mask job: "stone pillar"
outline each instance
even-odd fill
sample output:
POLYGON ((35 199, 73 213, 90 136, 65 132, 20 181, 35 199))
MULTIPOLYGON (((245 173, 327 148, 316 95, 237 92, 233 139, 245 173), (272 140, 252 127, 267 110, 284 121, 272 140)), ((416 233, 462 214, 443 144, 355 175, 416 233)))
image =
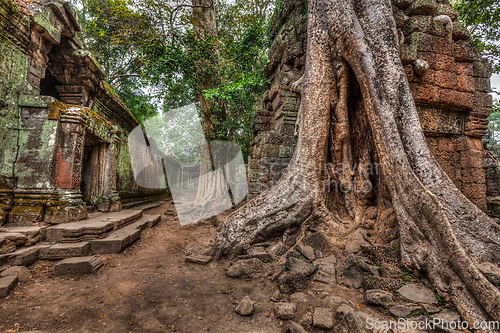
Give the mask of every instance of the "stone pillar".
POLYGON ((16 182, 14 189, 14 205, 8 216, 8 224, 22 226, 36 225, 44 220, 45 208, 52 199, 55 188, 52 175, 52 161, 54 157, 61 105, 55 101, 54 97, 31 95, 19 95, 20 117, 18 128, 18 147, 14 170, 16 182))
POLYGON ((57 145, 54 162, 54 177, 56 189, 55 194, 57 198, 51 201, 46 211, 45 217, 45 221, 52 224, 64 222, 77 221, 86 218, 87 214, 80 190, 80 181, 82 169, 82 163, 85 133, 85 127, 87 119, 86 109, 81 107, 71 106, 60 116, 60 122, 57 145))
POLYGON ((121 132, 119 130, 117 126, 113 126, 112 133, 109 144, 107 148, 106 154, 104 174, 104 190, 103 197, 98 206, 98 210, 103 212, 112 211, 120 211, 122 207, 116 184, 117 180, 118 152, 121 132))

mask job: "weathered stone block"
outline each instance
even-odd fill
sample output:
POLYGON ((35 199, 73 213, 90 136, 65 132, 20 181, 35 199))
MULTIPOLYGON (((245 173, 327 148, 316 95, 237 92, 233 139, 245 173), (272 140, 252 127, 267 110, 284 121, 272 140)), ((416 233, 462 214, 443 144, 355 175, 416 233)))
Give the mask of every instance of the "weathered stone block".
POLYGON ((266 144, 262 146, 262 157, 275 158, 277 158, 279 155, 279 148, 280 146, 276 144, 266 144))
POLYGON ((418 57, 417 49, 417 45, 411 44, 402 44, 400 50, 400 57, 403 64, 410 64, 416 61, 418 57))
POLYGON ((453 65, 453 69, 457 74, 462 75, 473 76, 473 63, 467 62, 455 62, 453 65))
POLYGON ((480 61, 474 61, 473 66, 473 76, 476 77, 490 78, 492 74, 492 67, 485 58, 480 61))
POLYGON ((10 291, 14 288, 16 284, 18 279, 16 275, 8 275, 10 276, 1 277, 0 280, 0 297, 3 298, 7 296, 10 291))
POLYGON ((472 41, 470 40, 458 40, 454 45, 454 53, 456 61, 460 61, 471 62, 475 60, 479 57, 479 54, 476 49, 472 41))
POLYGON ((54 275, 58 276, 65 275, 75 275, 96 274, 98 270, 103 264, 102 260, 97 257, 79 257, 75 258, 68 258, 61 261, 56 264, 54 268, 54 275))
POLYGON ((462 171, 461 178, 462 182, 465 183, 469 184, 471 183, 484 184, 486 175, 485 174, 484 168, 465 168, 460 171, 462 171))
POLYGON ((432 24, 432 17, 425 15, 418 15, 410 17, 408 21, 403 28, 403 31, 405 35, 409 35, 414 32, 420 32, 427 33, 430 31, 432 24))
POLYGON ((31 274, 29 270, 24 266, 12 266, 7 269, 0 274, 1 277, 11 276, 15 276, 17 277, 19 281, 23 282, 28 280, 31 278, 31 274))
POLYGON ((455 87, 456 83, 456 75, 454 72, 444 71, 435 71, 434 74, 435 84, 439 87, 448 89, 452 89, 455 87))
POLYGON ((329 330, 329 329, 333 328, 334 321, 333 320, 333 313, 331 309, 327 308, 317 308, 314 310, 313 319, 313 326, 317 328, 329 330))
POLYGON ((417 51, 422 52, 430 52, 440 54, 449 55, 453 55, 453 48, 448 39, 444 37, 433 36, 420 32, 413 32, 408 38, 408 43, 417 46, 417 51))
POLYGON ((481 150, 466 150, 468 151, 463 151, 461 154, 461 164, 462 168, 466 169, 471 168, 483 168, 484 166, 484 152, 481 150))
POLYGON ((295 146, 290 147, 284 146, 280 146, 279 149, 279 157, 282 158, 292 157, 293 154, 295 149, 295 146))
POLYGON ((263 135, 261 137, 261 144, 277 144, 277 145, 281 144, 282 138, 279 134, 274 131, 269 131, 271 132, 263 133, 263 135))
POLYGON ((280 117, 282 118, 277 119, 275 123, 276 130, 280 135, 289 136, 293 136, 294 134, 295 129, 295 125, 289 123, 285 121, 284 117, 280 117))
POLYGON ((437 104, 439 101, 439 95, 440 91, 438 87, 431 85, 426 84, 422 84, 410 83, 410 86, 415 102, 420 103, 418 102, 429 104, 437 104))
POLYGON ((393 6, 393 15, 396 23, 396 27, 399 28, 401 28, 408 22, 409 18, 403 11, 398 9, 397 7, 393 6))
POLYGON ((80 242, 78 243, 59 243, 47 248, 40 249, 39 255, 39 259, 58 260, 71 257, 81 257, 88 256, 90 248, 90 242, 80 242))
POLYGON ((486 78, 478 77, 474 77, 474 85, 475 91, 488 93, 492 91, 491 87, 491 83, 490 79, 486 78))
POLYGON ((453 28, 452 35, 454 40, 467 40, 470 38, 470 34, 467 29, 467 28, 463 26, 460 22, 454 22, 453 24, 453 28))
POLYGON ((185 261, 187 262, 205 265, 209 263, 212 258, 211 256, 201 255, 192 255, 190 256, 186 256, 185 261))
POLYGON ((90 253, 95 254, 101 254, 118 253, 121 251, 140 237, 141 230, 133 228, 123 228, 125 229, 118 230, 112 233, 108 236, 104 238, 90 241, 90 253))
POLYGON ((475 81, 473 77, 472 76, 464 75, 457 75, 456 78, 455 82, 455 86, 451 88, 453 88, 458 91, 467 92, 471 92, 472 94, 475 90, 475 81))
MULTIPOLYGON (((446 15, 450 17, 452 21, 456 21, 456 20, 458 16, 458 12, 448 3, 438 3, 432 15, 433 17, 441 15, 446 15)), ((455 22, 452 23, 455 24, 455 22)))
POLYGON ((451 106, 455 107, 464 108, 464 109, 473 107, 474 99, 474 94, 466 92, 462 92, 454 90, 448 89, 440 89, 439 99, 439 103, 443 105, 451 106))

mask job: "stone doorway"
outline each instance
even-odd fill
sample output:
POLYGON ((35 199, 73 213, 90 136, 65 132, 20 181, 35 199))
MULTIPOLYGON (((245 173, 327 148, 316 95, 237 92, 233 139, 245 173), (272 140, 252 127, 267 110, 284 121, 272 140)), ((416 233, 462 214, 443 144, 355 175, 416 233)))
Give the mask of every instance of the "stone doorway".
POLYGON ((90 133, 86 133, 83 156, 82 174, 80 187, 83 200, 87 207, 87 211, 90 212, 95 211, 104 194, 105 170, 106 153, 108 144, 99 139, 98 137, 90 133))

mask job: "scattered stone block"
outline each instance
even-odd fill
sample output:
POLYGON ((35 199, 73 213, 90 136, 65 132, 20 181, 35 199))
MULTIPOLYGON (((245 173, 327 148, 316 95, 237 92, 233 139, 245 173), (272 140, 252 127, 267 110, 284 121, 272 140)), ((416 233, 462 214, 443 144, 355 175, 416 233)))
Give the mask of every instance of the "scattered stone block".
POLYGON ((304 303, 308 302, 308 296, 306 293, 302 292, 297 292, 290 295, 290 302, 295 303, 304 303))
POLYGON ((187 262, 205 265, 209 263, 212 259, 214 257, 202 255, 192 255, 190 256, 186 256, 185 261, 187 262))
POLYGON ((282 242, 278 242, 278 243, 268 248, 268 253, 276 256, 280 256, 284 254, 285 254, 288 249, 284 243, 282 242))
POLYGON ((289 321, 287 325, 287 329, 289 333, 307 333, 303 327, 299 324, 292 321, 289 321))
POLYGON ((312 274, 315 271, 316 267, 310 263, 301 260, 296 258, 291 257, 286 260, 285 266, 290 270, 290 271, 298 273, 302 273, 308 276, 312 274))
POLYGON ((335 276, 336 273, 335 266, 334 264, 330 264, 322 263, 317 266, 317 270, 325 273, 331 275, 335 276))
POLYGON ((253 273, 261 271, 263 265, 262 261, 256 258, 246 259, 237 261, 236 263, 229 267, 227 271, 226 270, 226 275, 231 278, 242 278, 249 277, 253 273))
POLYGON ((318 266, 316 265, 325 264, 335 264, 337 261, 335 256, 334 255, 330 255, 330 256, 323 258, 319 259, 315 259, 313 262, 313 265, 318 266))
POLYGON ((309 246, 302 245, 298 244, 296 248, 304 257, 311 261, 315 260, 315 256, 313 248, 309 246))
POLYGON ((7 275, 9 276, 1 277, 0 280, 0 298, 3 298, 7 296, 10 291, 14 288, 16 283, 18 279, 16 275, 7 275))
POLYGON ((424 314, 425 310, 422 307, 418 306, 412 306, 408 307, 399 305, 398 306, 394 306, 390 308, 389 307, 389 311, 394 317, 399 318, 406 318, 412 316, 415 310, 415 312, 419 312, 420 314, 424 314))
POLYGON ((254 303, 252 299, 248 296, 245 296, 241 302, 238 305, 235 310, 237 313, 243 316, 251 316, 254 310, 254 303))
POLYGON ((39 254, 39 259, 56 260, 60 260, 65 258, 76 257, 81 257, 89 255, 90 246, 90 242, 79 242, 77 243, 58 243, 51 246, 47 248, 40 249, 39 254))
POLYGON ((297 307, 296 304, 287 302, 278 302, 280 303, 275 303, 274 309, 277 318, 285 320, 289 320, 294 318, 297 307))
POLYGON ((277 279, 279 289, 281 293, 287 294, 291 294, 295 292, 303 291, 308 286, 308 280, 306 275, 302 273, 292 272, 285 272, 277 279))
POLYGON ((314 310, 313 319, 313 326, 317 328, 324 329, 328 329, 326 330, 333 328, 333 315, 332 311, 328 308, 317 308, 314 310))
POLYGON ((3 237, 0 233, 0 254, 7 254, 15 251, 16 250, 16 246, 14 242, 9 239, 5 237, 3 237))
POLYGON ((367 242, 364 238, 363 234, 363 230, 364 229, 360 228, 355 231, 355 232, 351 234, 345 246, 345 251, 348 252, 356 254, 357 253, 361 252, 362 248, 362 246, 370 246, 371 244, 367 242))
POLYGON ((283 273, 287 272, 288 270, 284 264, 279 264, 281 265, 275 265, 274 269, 274 273, 272 274, 271 279, 273 282, 277 281, 279 277, 281 277, 283 273))
POLYGON ((433 314, 438 313, 442 310, 439 307, 427 304, 423 304, 422 307, 425 310, 423 311, 428 313, 429 314, 433 314))
POLYGON ((388 308, 392 305, 394 304, 394 299, 392 294, 391 293, 379 290, 370 290, 366 291, 365 296, 367 303, 382 306, 386 308, 388 308))
POLYGON ((276 290, 273 294, 271 298, 271 301, 276 302, 280 301, 279 300, 280 294, 279 290, 276 290))
POLYGON ((21 249, 9 255, 11 256, 8 261, 10 265, 15 266, 28 266, 38 260, 39 254, 40 251, 51 246, 52 245, 37 245, 35 246, 21 249))
POLYGON ((205 247, 200 245, 195 242, 190 242, 186 247, 184 253, 186 256, 199 255, 212 256, 212 258, 215 254, 215 248, 212 246, 205 247))
POLYGON ((354 309, 346 304, 341 304, 336 310, 336 315, 339 319, 346 315, 348 313, 352 311, 354 311, 354 309))
POLYGON ((414 303, 434 304, 438 304, 438 300, 437 300, 434 292, 421 284, 409 284, 411 285, 406 285, 397 290, 397 292, 402 300, 407 302, 414 303))
POLYGON ((366 321, 355 311, 351 310, 346 312, 343 316, 343 320, 335 328, 335 333, 365 333, 370 331, 366 329, 366 321))
POLYGON ((321 304, 324 307, 329 307, 336 308, 345 303, 345 301, 343 298, 333 295, 329 295, 322 299, 321 304))
POLYGON ((89 257, 82 257, 68 258, 61 261, 56 264, 54 268, 54 275, 58 276, 65 275, 75 275, 96 274, 98 269, 104 264, 101 259, 97 257, 89 257))
POLYGON ((330 274, 326 273, 323 271, 317 270, 313 276, 313 281, 315 281, 331 285, 334 284, 336 284, 336 279, 335 275, 330 274))
POLYGON ((11 275, 17 276, 18 280, 22 282, 29 280, 31 278, 31 274, 29 270, 24 266, 13 266, 3 271, 0 275, 2 277, 9 276, 13 276, 11 275))
POLYGON ((459 320, 461 320, 461 317, 457 312, 450 309, 443 309, 441 312, 433 315, 431 315, 429 320, 433 321, 436 320, 434 321, 440 320, 438 321, 442 324, 437 326, 442 329, 447 328, 446 324, 443 325, 444 322, 450 323, 453 322, 458 323, 459 320))
POLYGON ((312 325, 313 321, 313 312, 310 311, 305 314, 304 315, 299 322, 300 325, 308 327, 312 325))
POLYGON ((263 261, 270 261, 271 259, 271 255, 267 252, 257 249, 256 249, 251 248, 247 250, 247 255, 251 258, 256 258, 263 261))

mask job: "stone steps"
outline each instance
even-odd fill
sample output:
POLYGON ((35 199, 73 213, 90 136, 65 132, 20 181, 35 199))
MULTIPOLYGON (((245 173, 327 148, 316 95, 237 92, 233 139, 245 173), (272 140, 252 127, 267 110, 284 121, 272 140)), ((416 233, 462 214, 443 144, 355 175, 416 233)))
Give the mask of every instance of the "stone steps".
MULTIPOLYGON (((117 212, 105 213, 90 219, 47 227, 43 227, 36 231, 33 227, 27 228, 16 228, 16 232, 31 236, 43 234, 45 241, 30 246, 19 248, 10 253, 0 255, 0 265, 9 265, 28 266, 38 260, 57 260, 75 257, 82 257, 94 254, 117 253, 121 251, 140 237, 141 230, 152 227, 160 221, 161 215, 143 214, 143 209, 136 209, 117 212)), ((7 231, 4 227, 3 232, 11 232, 10 227, 7 231)), ((146 210, 154 205, 147 205, 146 210)))
MULTIPOLYGON (((102 265, 101 258, 91 256, 97 254, 107 254, 118 253, 141 237, 142 230, 155 226, 161 219, 161 214, 148 214, 142 215, 142 210, 136 211, 121 216, 126 222, 118 221, 116 213, 110 214, 110 221, 85 223, 76 222, 64 224, 71 228, 55 228, 62 235, 69 230, 73 233, 66 233, 66 235, 77 235, 84 234, 89 235, 90 225, 95 227, 96 223, 101 223, 106 226, 119 227, 103 235, 103 238, 90 239, 86 241, 60 243, 62 242, 41 243, 17 250, 11 253, 0 255, 0 264, 12 266, 28 266, 38 260, 61 260, 55 266, 55 275, 86 274, 95 274, 102 265)), ((0 297, 5 297, 14 286, 17 280, 10 277, 0 277, 0 297)), ((2 266, 0 271, 1 272, 9 266, 2 266)))

